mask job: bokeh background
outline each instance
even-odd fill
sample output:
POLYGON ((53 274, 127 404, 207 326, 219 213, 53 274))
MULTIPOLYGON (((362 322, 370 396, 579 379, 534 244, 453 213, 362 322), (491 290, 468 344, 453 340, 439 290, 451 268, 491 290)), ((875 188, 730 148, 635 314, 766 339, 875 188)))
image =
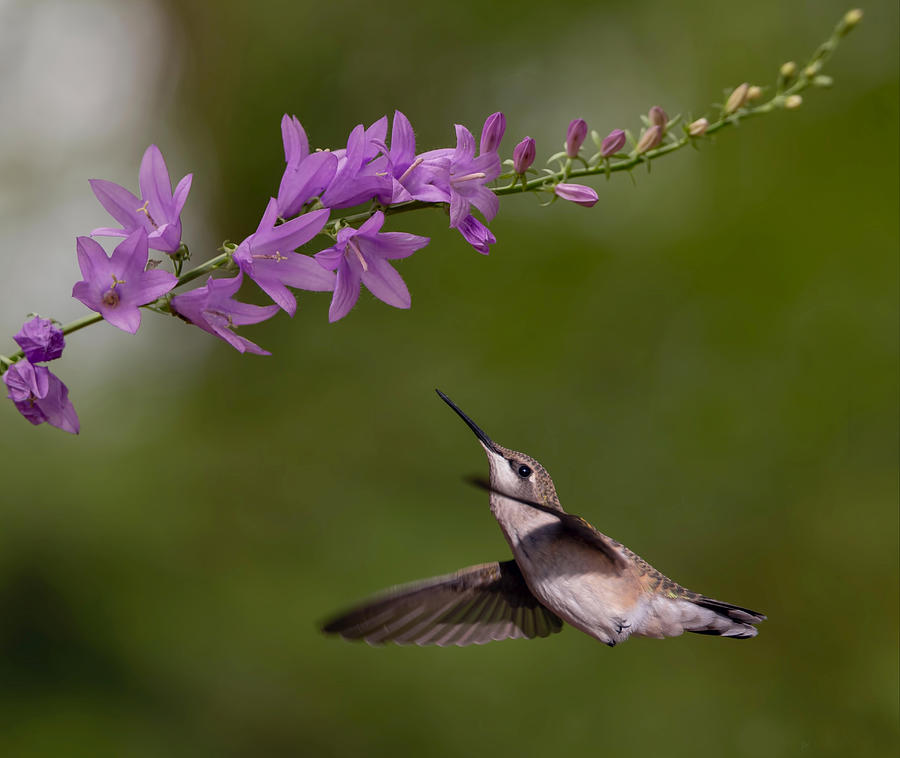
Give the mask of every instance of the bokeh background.
MULTIPOLYGON (((759 119, 635 174, 597 182, 601 200, 593 210, 521 197, 503 200, 490 257, 475 254, 434 211, 397 217, 389 227, 432 236, 432 244, 399 266, 414 298, 411 311, 394 310, 366 294, 347 319, 328 325, 328 295, 304 295, 294 321, 282 315, 244 333, 275 353, 267 359, 243 355, 179 321, 148 316, 137 338, 102 324, 74 335, 56 370, 68 384, 83 424, 80 437, 28 425, 6 401, 0 407, 0 747, 3 756, 191 756, 894 755, 898 744, 898 355, 897 4, 886 0, 865 5, 866 18, 832 60, 833 90, 810 92, 800 110, 759 119), (564 503, 689 587, 770 614, 757 639, 747 643, 690 635, 663 642, 638 639, 612 650, 571 629, 550 639, 461 649, 370 647, 321 636, 317 623, 377 589, 509 555, 483 494, 464 485, 462 476, 486 472, 486 460, 469 432, 432 392, 442 387, 500 443, 532 453, 551 470, 564 503)), ((569 119, 582 116, 599 132, 629 126, 652 104, 697 115, 739 81, 771 84, 782 61, 805 59, 847 8, 842 2, 644 3, 390 3, 210 0, 87 2, 4 0, 0 3, 0 317, 9 336, 30 310, 69 321, 85 311, 68 293, 78 277, 73 238, 107 222, 85 180, 101 176, 133 187, 145 145, 159 143, 175 178, 195 172, 184 232, 197 261, 252 231, 283 170, 279 118, 298 113, 316 146, 341 146, 350 128, 400 108, 412 119, 421 147, 452 145, 454 121, 478 130, 487 113, 503 109, 510 123, 503 152, 530 133, 544 157, 559 148, 569 119)))

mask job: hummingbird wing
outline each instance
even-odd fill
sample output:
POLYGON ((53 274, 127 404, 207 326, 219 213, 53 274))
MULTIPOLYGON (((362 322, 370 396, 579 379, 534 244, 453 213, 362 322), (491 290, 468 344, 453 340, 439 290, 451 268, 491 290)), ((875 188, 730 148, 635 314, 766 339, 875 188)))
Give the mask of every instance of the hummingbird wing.
POLYGON ((462 569, 455 573, 399 586, 369 600, 325 624, 322 630, 351 640, 362 639, 371 644, 390 643, 438 646, 480 644, 503 639, 544 637, 561 630, 563 621, 540 603, 529 590, 515 561, 487 563, 462 569))
POLYGON ((601 552, 617 570, 627 570, 633 565, 620 543, 603 534, 583 518, 553 507, 497 489, 487 480, 480 477, 472 477, 468 480, 476 486, 522 504, 552 515, 558 518, 564 530, 571 535, 579 538, 601 552))

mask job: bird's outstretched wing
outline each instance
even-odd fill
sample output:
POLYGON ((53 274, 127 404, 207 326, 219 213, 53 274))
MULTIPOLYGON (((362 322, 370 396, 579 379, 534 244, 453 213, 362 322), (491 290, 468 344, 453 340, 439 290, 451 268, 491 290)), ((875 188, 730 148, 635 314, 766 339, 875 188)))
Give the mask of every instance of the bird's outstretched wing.
POLYGON ((361 639, 371 644, 390 642, 401 644, 434 645, 442 646, 480 644, 503 639, 544 637, 561 630, 563 621, 544 606, 532 595, 515 561, 489 563, 465 568, 455 573, 397 587, 371 599, 325 624, 322 630, 352 640, 361 639))

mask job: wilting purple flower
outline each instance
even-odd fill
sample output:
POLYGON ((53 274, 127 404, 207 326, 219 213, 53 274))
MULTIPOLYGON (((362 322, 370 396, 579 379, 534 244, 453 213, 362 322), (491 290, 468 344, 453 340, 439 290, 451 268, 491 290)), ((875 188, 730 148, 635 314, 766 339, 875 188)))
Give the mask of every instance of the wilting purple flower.
POLYGON ((626 134, 622 129, 617 129, 610 132, 601 144, 601 157, 606 158, 620 151, 625 144, 626 140, 626 134))
POLYGON ((315 258, 324 269, 336 270, 337 278, 329 314, 329 321, 334 322, 345 316, 355 304, 359 295, 360 283, 364 284, 374 296, 386 303, 398 308, 409 308, 411 303, 410 295, 404 281, 387 260, 406 258, 429 243, 429 238, 402 232, 380 233, 385 217, 379 210, 357 229, 347 227, 338 231, 336 245, 316 254, 315 258))
POLYGON ((481 135, 480 142, 479 154, 483 155, 490 152, 497 152, 506 128, 506 122, 505 115, 501 112, 495 112, 489 116, 485 121, 481 135))
POLYGON ((554 191, 556 195, 564 199, 585 207, 592 207, 598 200, 598 195, 594 189, 584 185, 568 183, 561 183, 554 186, 554 191))
POLYGON ((310 257, 292 251, 307 242, 320 232, 328 218, 330 211, 326 209, 309 212, 278 226, 274 225, 278 214, 277 202, 273 197, 269 202, 256 232, 242 242, 233 255, 233 259, 273 300, 279 306, 293 317, 297 307, 295 296, 288 290, 287 286, 314 291, 333 291, 335 283, 334 275, 324 270, 310 257))
POLYGON ((487 226, 482 223, 476 218, 470 214, 460 224, 458 229, 466 241, 471 245, 479 252, 486 255, 489 254, 491 245, 496 243, 496 238, 487 226))
POLYGON ((117 246, 110 258, 96 241, 88 237, 77 237, 77 256, 83 279, 74 285, 72 295, 89 308, 98 312, 110 323, 126 332, 135 333, 140 325, 141 318, 139 306, 150 303, 169 291, 176 285, 178 279, 170 273, 159 270, 145 270, 148 260, 148 239, 144 229, 138 229, 117 246))
POLYGON ((635 154, 641 154, 656 147, 661 143, 663 135, 662 127, 658 125, 651 125, 640 138, 635 148, 635 154))
POLYGON ((77 414, 68 396, 68 390, 64 383, 44 366, 34 366, 26 358, 11 365, 3 376, 3 380, 8 390, 8 398, 13 401, 19 411, 30 423, 36 425, 46 422, 53 426, 74 434, 79 432, 80 426, 77 414))
POLYGON ((236 334, 234 330, 237 326, 259 323, 273 316, 279 309, 278 305, 260 306, 235 301, 232 296, 240 289, 244 275, 240 271, 235 277, 228 279, 214 279, 210 277, 206 285, 191 291, 175 296, 171 302, 171 308, 186 320, 204 330, 226 341, 241 353, 248 352, 261 355, 272 354, 247 339, 236 334))
POLYGON ((333 151, 338 160, 337 169, 334 177, 320 197, 322 204, 329 208, 341 208, 353 206, 375 198, 386 204, 392 201, 392 177, 385 143, 387 128, 386 115, 366 129, 361 124, 354 128, 348 139, 346 150, 333 151))
POLYGON ((648 116, 651 125, 660 126, 664 131, 668 123, 668 117, 665 111, 659 106, 652 106, 649 111, 648 116))
POLYGON ((138 228, 147 232, 150 248, 171 254, 177 251, 181 243, 182 229, 180 215, 191 187, 192 173, 181 179, 173 194, 169 174, 161 152, 156 145, 149 145, 143 156, 139 173, 140 199, 122 186, 106 180, 90 180, 93 192, 105 209, 121 224, 123 228, 96 228, 90 235, 127 237, 138 228))
POLYGON ((536 149, 535 140, 530 137, 526 137, 516 145, 513 151, 513 167, 516 174, 521 175, 525 173, 533 163, 536 155, 536 149))
POLYGON ((65 345, 65 341, 62 329, 51 320, 36 316, 25 322, 20 330, 13 338, 23 351, 27 360, 33 362, 43 362, 57 359, 62 355, 65 345))
POLYGON ((573 158, 577 157, 580 149, 587 135, 588 126, 585 120, 579 118, 571 121, 567 130, 566 143, 566 154, 569 158, 573 158))
POLYGON ((281 124, 285 157, 287 166, 281 180, 277 199, 278 215, 284 218, 290 218, 298 214, 304 205, 313 197, 322 193, 334 177, 339 159, 329 151, 310 152, 307 136, 297 117, 284 114, 281 124))

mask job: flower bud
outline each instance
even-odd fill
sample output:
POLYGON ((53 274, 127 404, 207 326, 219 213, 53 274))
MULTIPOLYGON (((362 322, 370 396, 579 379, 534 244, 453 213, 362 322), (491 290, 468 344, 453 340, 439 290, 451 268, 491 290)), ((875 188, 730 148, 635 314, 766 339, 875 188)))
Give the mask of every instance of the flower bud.
POLYGON ((516 174, 520 175, 524 174, 534 161, 536 153, 535 140, 527 136, 516 145, 513 151, 513 158, 514 170, 516 174))
POLYGON ((814 86, 822 88, 829 88, 833 85, 834 81, 831 76, 823 75, 818 75, 813 78, 812 83, 814 86))
POLYGON ((784 108, 792 110, 798 108, 802 104, 803 100, 802 96, 798 94, 794 94, 787 97, 784 102, 784 108))
POLYGON ((483 155, 490 152, 496 152, 500 144, 506 128, 506 120, 503 112, 495 112, 488 117, 484 124, 480 140, 480 154, 483 155))
POLYGON ((598 200, 598 195, 594 189, 580 184, 560 183, 554 187, 555 194, 561 198, 585 207, 592 207, 598 200))
POLYGON ((608 134, 603 140, 601 144, 601 157, 606 158, 620 151, 626 142, 626 135, 624 131, 620 129, 615 129, 608 134))
POLYGON ((734 89, 727 100, 725 106, 725 113, 728 115, 732 114, 741 108, 745 104, 750 87, 749 83, 745 82, 734 89))
POLYGON ((651 125, 659 125, 664 131, 668 123, 668 117, 665 111, 660 106, 653 106, 649 111, 648 117, 651 125))
POLYGON ((783 64, 780 68, 779 72, 781 77, 787 80, 791 79, 796 75, 797 71, 797 64, 792 61, 788 61, 783 64))
POLYGON ((754 85, 749 87, 747 94, 747 101, 754 101, 758 100, 762 97, 763 91, 761 87, 754 85))
POLYGON ((688 126, 688 132, 691 137, 700 137, 705 133, 709 125, 708 121, 705 117, 696 120, 688 126))
POLYGON ((838 27, 838 32, 843 35, 847 33, 858 24, 864 15, 862 9, 852 9, 846 13, 838 27))
POLYGON ((36 316, 23 324, 19 332, 14 336, 14 340, 22 350, 27 360, 33 363, 49 361, 57 359, 61 356, 65 345, 64 335, 60 327, 49 319, 36 316))
POLYGON ((815 76, 820 70, 822 66, 821 62, 817 61, 812 63, 805 68, 803 73, 807 78, 811 78, 815 76))
POLYGON ((658 146, 662 140, 663 134, 662 126, 654 125, 648 128, 639 139, 635 149, 635 154, 642 154, 658 146))
POLYGON ((582 119, 576 119, 571 121, 567 130, 566 143, 566 154, 569 158, 573 158, 577 157, 581 146, 586 138, 588 129, 586 121, 582 119))

